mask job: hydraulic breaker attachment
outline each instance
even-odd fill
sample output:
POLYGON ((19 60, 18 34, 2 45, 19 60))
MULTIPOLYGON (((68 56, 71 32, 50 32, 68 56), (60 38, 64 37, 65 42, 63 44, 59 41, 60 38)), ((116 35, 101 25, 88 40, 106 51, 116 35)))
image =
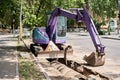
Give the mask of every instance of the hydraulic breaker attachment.
POLYGON ((85 55, 83 59, 87 62, 88 65, 95 66, 100 66, 104 65, 105 61, 105 56, 103 55, 99 55, 101 54, 93 52, 88 56, 85 55))

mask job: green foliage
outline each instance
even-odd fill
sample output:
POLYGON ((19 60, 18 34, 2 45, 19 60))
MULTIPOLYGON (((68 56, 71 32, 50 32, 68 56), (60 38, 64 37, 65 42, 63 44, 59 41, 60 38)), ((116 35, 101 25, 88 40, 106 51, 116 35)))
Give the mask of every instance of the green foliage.
POLYGON ((117 6, 118 2, 117 4, 118 0, 91 0, 90 7, 94 13, 101 17, 102 20, 105 20, 107 18, 108 19, 116 17, 115 11, 117 10, 117 6))
MULTIPOLYGON (((19 67, 18 65, 19 69, 19 72, 20 80, 46 80, 43 74, 39 69, 37 65, 33 62, 32 58, 27 58, 23 56, 19 53, 18 55, 19 67)), ((17 49, 18 52, 22 52, 20 51, 26 52, 27 51, 24 45, 22 45, 18 44, 17 49)))
MULTIPOLYGON (((24 17, 23 18, 23 24, 27 26, 31 29, 36 26, 46 26, 47 20, 46 22, 47 18, 46 13, 53 10, 57 7, 64 8, 64 9, 75 8, 81 8, 85 7, 91 10, 92 10, 93 13, 99 16, 100 16, 103 21, 106 19, 104 18, 110 19, 111 17, 115 17, 116 15, 115 16, 115 12, 117 9, 117 0, 22 0, 22 7, 23 13, 22 13, 24 17)), ((3 22, 1 23, 8 26, 12 26, 14 24, 17 28, 19 25, 19 21, 20 5, 20 0, 0 0, 0 22, 3 22)))
POLYGON ((120 25, 120 20, 119 21, 118 19, 117 24, 120 25))
POLYGON ((46 13, 53 10, 57 7, 64 8, 64 9, 75 8, 83 7, 84 3, 84 0, 54 0, 56 1, 50 0, 43 0, 45 1, 41 0, 35 0, 37 1, 33 0, 24 0, 23 5, 23 15, 26 17, 23 19, 23 23, 28 26, 29 26, 30 29, 34 28, 36 26, 46 26, 47 21, 47 17, 46 13))
POLYGON ((35 64, 27 59, 21 58, 19 56, 19 69, 20 79, 23 80, 47 80, 43 77, 45 76, 41 73, 43 72, 40 72, 37 68, 35 64))
POLYGON ((99 34, 102 35, 105 33, 102 31, 101 30, 101 26, 104 25, 105 25, 105 21, 100 22, 96 19, 94 18, 93 20, 96 28, 99 34))
POLYGON ((0 21, 5 27, 8 26, 12 26, 14 24, 16 26, 18 26, 19 20, 19 16, 18 18, 19 14, 19 2, 15 0, 0 0, 0 21))
POLYGON ((103 25, 105 25, 105 21, 100 22, 96 19, 94 18, 93 20, 95 25, 98 31, 99 29, 100 31, 100 27, 103 25))

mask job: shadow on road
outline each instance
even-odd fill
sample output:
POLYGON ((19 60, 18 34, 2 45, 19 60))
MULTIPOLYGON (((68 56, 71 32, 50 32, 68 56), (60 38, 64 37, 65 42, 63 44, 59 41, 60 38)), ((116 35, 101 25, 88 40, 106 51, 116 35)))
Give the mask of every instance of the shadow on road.
POLYGON ((17 51, 16 44, 16 40, 13 40, 14 39, 10 36, 5 36, 3 35, 0 39, 0 80, 9 80, 9 79, 11 80, 15 80, 16 76, 19 76, 17 75, 16 74, 16 66, 17 62, 15 54, 16 49, 17 51), (13 42, 15 41, 15 43, 13 42))
POLYGON ((0 61, 0 80, 3 79, 14 79, 16 76, 16 62, 7 60, 3 60, 5 61, 0 61))

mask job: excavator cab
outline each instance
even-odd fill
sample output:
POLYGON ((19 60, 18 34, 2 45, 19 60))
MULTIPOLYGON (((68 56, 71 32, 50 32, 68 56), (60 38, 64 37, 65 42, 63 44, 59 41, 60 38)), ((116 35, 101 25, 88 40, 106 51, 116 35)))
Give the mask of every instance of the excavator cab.
MULTIPOLYGON (((58 20, 56 27, 56 30, 53 36, 53 40, 52 41, 56 44, 64 44, 66 42, 66 38, 67 26, 67 18, 63 17, 65 16, 60 16, 59 15, 58 20)), ((48 44, 50 40, 48 36, 48 33, 47 32, 49 31, 49 27, 43 28, 45 27, 37 27, 33 29, 32 38, 34 43, 39 44, 48 44)))
MULTIPOLYGON (((66 38, 67 26, 67 18, 63 16, 58 16, 57 23, 56 22, 55 27, 56 29, 54 35, 53 33, 53 37, 52 41, 56 44, 64 44, 66 42, 66 38)), ((47 21, 49 21, 50 17, 52 13, 50 12, 48 12, 47 15, 47 21)), ((49 32, 50 28, 48 25, 46 28, 46 32, 48 32, 49 32)), ((47 23, 48 23, 49 22, 47 22, 47 23)), ((48 33, 48 34, 49 34, 50 33, 48 33)))
POLYGON ((58 20, 56 27, 57 25, 56 30, 56 31, 53 37, 53 42, 56 44, 64 44, 66 42, 66 38, 67 26, 67 21, 66 17, 62 16, 60 16, 59 15, 58 20))

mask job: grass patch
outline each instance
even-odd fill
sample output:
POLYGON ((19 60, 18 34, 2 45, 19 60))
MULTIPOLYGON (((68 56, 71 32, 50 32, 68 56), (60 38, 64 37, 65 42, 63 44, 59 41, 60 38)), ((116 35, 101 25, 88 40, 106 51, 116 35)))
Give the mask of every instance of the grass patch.
POLYGON ((17 51, 20 52, 28 52, 27 48, 24 46, 20 45, 17 47, 17 51))
POLYGON ((25 59, 20 59, 19 62, 19 68, 20 80, 45 80, 44 76, 43 76, 42 72, 40 72, 37 68, 37 67, 34 63, 29 61, 25 59))
MULTIPOLYGON (((41 70, 39 70, 37 65, 36 65, 32 59, 23 58, 20 54, 18 54, 19 68, 19 74, 20 80, 46 80, 42 72, 39 71, 41 70)), ((19 44, 17 48, 17 49, 19 53, 21 53, 19 52, 23 49, 20 49, 25 47, 21 47, 19 44)))
POLYGON ((29 48, 27 46, 27 44, 26 46, 23 42, 22 45, 18 44, 17 47, 17 51, 20 52, 30 52, 29 48))

